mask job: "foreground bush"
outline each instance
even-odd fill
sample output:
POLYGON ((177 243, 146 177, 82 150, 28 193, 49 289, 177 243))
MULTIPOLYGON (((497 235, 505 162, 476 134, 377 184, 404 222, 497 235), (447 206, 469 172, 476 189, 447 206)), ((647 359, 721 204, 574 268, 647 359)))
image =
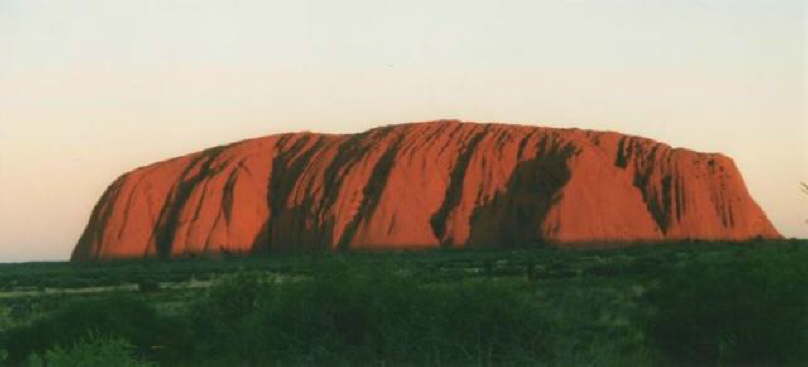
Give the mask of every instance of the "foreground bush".
POLYGON ((808 288, 805 259, 795 258, 787 249, 739 254, 738 260, 721 264, 697 262, 681 268, 674 274, 663 279, 658 287, 647 295, 656 311, 648 320, 647 329, 653 343, 665 353, 671 361, 678 365, 724 366, 766 366, 803 365, 808 358, 808 288))
POLYGON ((72 345, 90 333, 100 332, 129 341, 136 346, 136 352, 142 354, 150 352, 153 347, 176 351, 180 348, 176 345, 188 339, 181 335, 183 328, 175 321, 159 316, 152 306, 137 298, 121 295, 113 295, 105 298, 80 301, 67 304, 60 309, 28 325, 16 327, 4 333, 3 337, 8 353, 9 362, 13 365, 18 364, 32 354, 41 354, 57 346, 67 346, 72 345), (172 348, 165 348, 168 344, 172 348))
POLYGON ((534 365, 547 357, 544 323, 531 300, 525 298, 523 293, 509 285, 489 281, 444 285, 425 285, 389 266, 351 266, 337 262, 331 262, 318 267, 312 278, 280 281, 263 280, 241 276, 230 280, 211 290, 210 295, 195 307, 193 325, 201 343, 197 346, 199 355, 215 356, 234 363, 259 365, 268 361, 285 364, 302 365, 408 364, 415 365, 464 364, 487 365, 516 364, 534 365))
POLYGON ((28 367, 152 367, 157 365, 138 360, 134 355, 135 347, 125 339, 99 336, 91 333, 68 348, 57 346, 46 351, 43 356, 35 354, 30 357, 28 363, 28 367))

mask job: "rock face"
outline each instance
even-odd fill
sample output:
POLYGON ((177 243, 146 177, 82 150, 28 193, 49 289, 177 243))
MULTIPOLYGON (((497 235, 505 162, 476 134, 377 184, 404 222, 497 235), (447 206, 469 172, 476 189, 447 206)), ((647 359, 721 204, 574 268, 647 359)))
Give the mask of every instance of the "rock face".
POLYGON ((544 242, 560 244, 698 239, 705 240, 738 240, 781 237, 747 191, 741 175, 731 159, 720 154, 697 153, 642 138, 615 133, 513 125, 462 123, 455 120, 387 126, 352 135, 302 133, 282 134, 238 142, 139 168, 120 177, 104 192, 71 256, 73 260, 142 257, 174 257, 198 254, 247 253, 294 249, 390 249, 481 246, 503 247, 544 242))

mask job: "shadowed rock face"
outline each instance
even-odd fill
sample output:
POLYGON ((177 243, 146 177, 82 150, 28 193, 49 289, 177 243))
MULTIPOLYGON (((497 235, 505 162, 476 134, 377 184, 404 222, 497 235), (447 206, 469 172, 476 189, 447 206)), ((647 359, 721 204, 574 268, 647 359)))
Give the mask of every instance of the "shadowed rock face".
POLYGON ((482 246, 502 247, 542 242, 570 244, 600 241, 618 242, 692 239, 711 240, 737 240, 781 237, 757 204, 752 200, 734 163, 727 156, 677 149, 648 139, 607 132, 511 125, 440 121, 383 127, 352 135, 301 133, 274 135, 219 147, 139 168, 118 178, 100 198, 72 255, 73 260, 227 253, 248 253, 292 249, 383 249, 482 246))

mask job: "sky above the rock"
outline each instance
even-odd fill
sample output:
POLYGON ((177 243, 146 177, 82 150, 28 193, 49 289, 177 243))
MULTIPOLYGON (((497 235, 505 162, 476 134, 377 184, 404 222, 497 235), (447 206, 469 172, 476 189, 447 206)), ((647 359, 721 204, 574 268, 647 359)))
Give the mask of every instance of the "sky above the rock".
POLYGON ((784 236, 808 238, 808 196, 800 194, 798 182, 808 180, 807 12, 804 0, 664 0, 352 1, 74 0, 70 1, 4 0, 0 2, 0 262, 67 259, 102 191, 121 173, 151 162, 246 138, 287 131, 357 132, 383 124, 444 118, 619 131, 701 151, 726 153, 736 161, 752 194, 784 236))

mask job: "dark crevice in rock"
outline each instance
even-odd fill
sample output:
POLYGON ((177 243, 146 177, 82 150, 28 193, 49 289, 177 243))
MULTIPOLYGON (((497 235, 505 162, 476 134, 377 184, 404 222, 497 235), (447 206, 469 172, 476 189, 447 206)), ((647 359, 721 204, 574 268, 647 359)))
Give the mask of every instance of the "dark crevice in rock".
POLYGON ((206 150, 188 164, 184 171, 180 176, 179 182, 172 191, 161 211, 159 218, 158 224, 153 234, 153 237, 158 257, 166 258, 170 256, 172 243, 179 223, 180 215, 192 193, 195 186, 200 182, 205 179, 212 163, 215 159, 226 147, 222 146, 206 150), (198 168, 198 173, 189 178, 188 175, 196 168, 198 168))
POLYGON ((616 158, 615 162, 615 166, 622 168, 626 168, 628 164, 628 160, 631 154, 631 146, 630 142, 626 147, 628 138, 627 137, 623 137, 619 139, 617 150, 616 158))
MULTIPOLYGON (((264 252, 281 245, 273 242, 277 235, 276 228, 282 228, 291 224, 284 221, 295 220, 289 216, 284 220, 287 202, 290 194, 310 161, 310 157, 318 151, 325 141, 324 137, 312 135, 305 135, 295 140, 291 147, 286 147, 289 140, 295 137, 291 135, 286 135, 278 141, 276 148, 277 154, 272 161, 271 174, 267 191, 267 206, 269 210, 269 215, 259 234, 252 245, 252 252, 264 252)), ((283 228, 290 231, 296 230, 291 228, 283 228)))
POLYGON ((370 176, 363 190, 363 198, 358 211, 346 227, 338 243, 337 248, 343 250, 348 249, 358 227, 362 221, 371 217, 375 210, 380 200, 382 193, 387 185, 390 172, 395 162, 395 158, 399 150, 403 140, 403 135, 397 137, 395 142, 389 146, 376 163, 370 176))
POLYGON ((472 156, 476 150, 477 146, 487 132, 487 127, 476 133, 468 142, 465 148, 458 157, 450 175, 450 181, 447 186, 442 205, 430 218, 430 222, 434 235, 440 242, 444 248, 450 244, 451 239, 445 238, 446 230, 446 222, 451 211, 459 204, 462 194, 465 175, 472 156))

